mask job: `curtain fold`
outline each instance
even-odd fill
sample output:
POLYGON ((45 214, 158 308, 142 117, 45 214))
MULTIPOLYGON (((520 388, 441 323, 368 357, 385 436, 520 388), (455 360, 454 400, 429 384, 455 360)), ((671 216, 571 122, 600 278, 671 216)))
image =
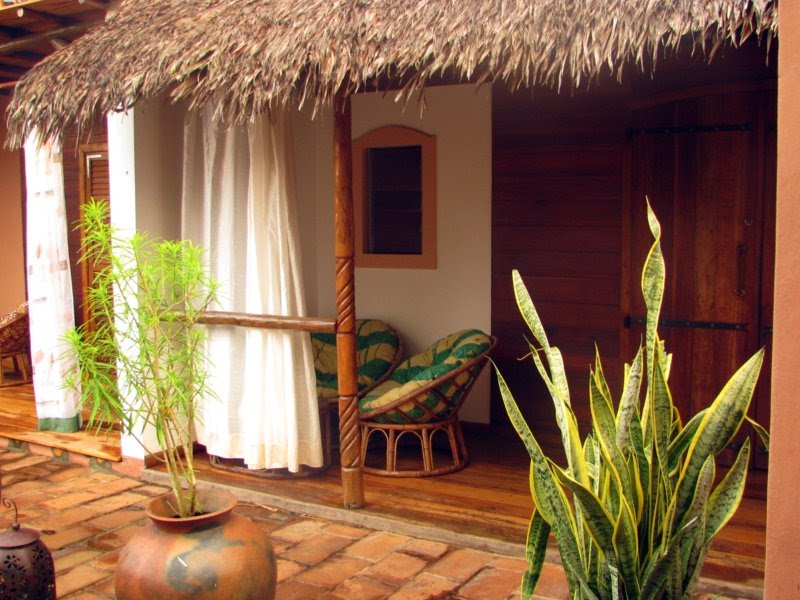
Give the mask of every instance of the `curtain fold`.
POLYGON ((67 240, 67 226, 60 150, 52 143, 38 144, 35 133, 26 140, 24 148, 27 197, 26 262, 33 381, 39 429, 48 431, 73 432, 80 428, 79 399, 77 392, 63 388, 64 375, 76 366, 63 358, 67 348, 64 338, 65 333, 74 327, 74 308, 67 240))
MULTIPOLYGON (((211 309, 269 315, 305 316, 305 304, 297 233, 288 115, 263 116, 247 127, 224 128, 214 122, 210 110, 193 116, 185 127, 183 201, 183 235, 207 248, 212 272, 220 284, 219 302, 211 309)), ((311 346, 308 333, 223 326, 210 326, 208 348, 211 361, 211 383, 217 397, 204 401, 197 426, 198 440, 207 446, 209 453, 226 458, 241 458, 249 468, 286 468, 296 472, 303 464, 314 467, 322 465, 322 450, 311 346)))

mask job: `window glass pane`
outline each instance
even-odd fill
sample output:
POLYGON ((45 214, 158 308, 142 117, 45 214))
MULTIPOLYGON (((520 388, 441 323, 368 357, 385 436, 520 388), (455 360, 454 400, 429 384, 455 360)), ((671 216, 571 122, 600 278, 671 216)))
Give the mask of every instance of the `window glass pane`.
POLYGON ((422 254, 422 146, 408 146, 371 148, 366 151, 367 217, 367 227, 364 252, 376 254, 422 254))

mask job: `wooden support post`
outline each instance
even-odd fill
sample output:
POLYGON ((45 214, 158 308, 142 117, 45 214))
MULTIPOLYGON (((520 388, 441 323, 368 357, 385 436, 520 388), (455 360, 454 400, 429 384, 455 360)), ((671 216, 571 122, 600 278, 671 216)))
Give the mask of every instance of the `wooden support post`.
POLYGON ((337 310, 337 349, 341 469, 343 490, 343 503, 346 508, 360 508, 365 504, 361 463, 360 432, 358 415, 355 325, 354 223, 352 185, 351 103, 349 95, 343 95, 336 99, 334 110, 334 167, 336 300, 337 310))

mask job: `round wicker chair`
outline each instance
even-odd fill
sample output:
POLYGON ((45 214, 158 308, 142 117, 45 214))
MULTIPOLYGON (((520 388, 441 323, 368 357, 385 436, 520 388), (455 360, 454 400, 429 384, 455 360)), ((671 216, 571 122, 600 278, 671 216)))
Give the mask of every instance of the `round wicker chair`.
POLYGON ((376 387, 360 400, 361 438, 362 463, 364 472, 385 476, 402 477, 421 477, 445 474, 465 468, 469 459, 458 416, 458 412, 487 361, 488 355, 496 343, 496 339, 477 329, 459 331, 437 341, 424 352, 411 357, 399 365, 388 379, 376 387), (398 451, 405 438, 418 442, 421 453, 421 463, 409 468, 399 466, 398 451), (385 468, 367 466, 367 454, 375 433, 385 445, 385 468), (447 438, 451 460, 449 465, 437 466, 435 462, 433 439, 441 431, 447 438))

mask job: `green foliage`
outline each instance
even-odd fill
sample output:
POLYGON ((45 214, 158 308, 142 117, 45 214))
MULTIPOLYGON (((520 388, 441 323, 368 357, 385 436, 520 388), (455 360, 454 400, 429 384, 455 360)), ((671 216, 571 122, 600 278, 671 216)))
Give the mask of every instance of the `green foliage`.
POLYGON ((77 372, 64 383, 79 392, 83 406, 90 409, 89 427, 99 429, 117 421, 148 450, 144 437, 146 429, 154 431, 168 471, 177 503, 176 511, 182 518, 196 513, 196 482, 192 456, 193 426, 197 399, 209 394, 204 348, 205 332, 195 324, 215 296, 216 284, 204 269, 203 250, 187 241, 153 241, 140 232, 126 238, 118 234, 108 223, 109 208, 106 202, 93 200, 85 205, 79 227, 83 231, 81 259, 96 272, 86 299, 92 319, 67 334, 71 358, 77 362, 77 372))
MULTIPOLYGON (((551 395, 568 465, 563 468, 546 457, 523 417, 501 373, 496 369, 501 394, 511 421, 527 449, 531 460, 530 483, 534 506, 527 542, 528 569, 522 580, 522 599, 531 598, 540 574, 549 532, 554 532, 573 599, 629 599, 689 598, 711 541, 736 510, 743 494, 750 449, 749 441, 742 445, 734 464, 715 488, 715 456, 730 443, 745 418, 763 360, 763 350, 759 351, 734 374, 711 405, 683 424, 672 400, 668 380, 672 360, 656 330, 664 291, 665 267, 660 245, 660 225, 648 204, 649 224, 654 240, 643 270, 642 289, 647 309, 645 345, 625 368, 623 391, 615 409, 598 354, 589 378, 589 394, 593 431, 582 441, 571 405, 562 357, 558 349, 550 345, 534 306, 518 272, 512 273, 517 304, 539 347, 530 344, 532 360, 551 395)), ((758 427, 758 434, 766 438, 766 431, 758 427)))

